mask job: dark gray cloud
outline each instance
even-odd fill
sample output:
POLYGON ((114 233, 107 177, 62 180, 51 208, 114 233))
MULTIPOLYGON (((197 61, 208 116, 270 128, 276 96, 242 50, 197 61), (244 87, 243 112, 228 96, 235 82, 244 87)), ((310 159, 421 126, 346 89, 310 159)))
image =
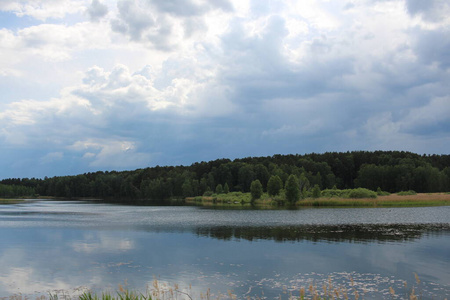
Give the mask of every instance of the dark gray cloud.
POLYGON ((227 0, 204 1, 199 3, 192 1, 177 0, 163 1, 146 1, 142 0, 138 1, 120 0, 117 4, 119 12, 118 18, 112 19, 111 24, 112 30, 125 35, 134 41, 147 43, 152 47, 158 50, 165 51, 170 51, 177 47, 182 41, 173 27, 181 27, 184 33, 183 38, 191 38, 195 33, 202 32, 206 32, 208 28, 205 23, 204 18, 210 11, 219 10, 227 12, 231 12, 233 8, 232 4, 227 0))
POLYGON ((193 16, 197 16, 202 14, 206 12, 207 8, 203 5, 196 4, 195 2, 188 0, 170 0, 162 1, 154 0, 149 2, 161 12, 167 13, 178 16, 186 17, 193 16))
POLYGON ((209 0, 207 3, 214 8, 222 9, 224 11, 228 12, 232 12, 234 9, 233 4, 228 0, 209 0))
POLYGON ((250 103, 257 103, 264 100, 274 100, 282 98, 307 98, 321 93, 338 92, 341 87, 333 85, 334 79, 353 72, 353 59, 346 56, 339 57, 327 56, 322 57, 323 61, 318 61, 317 56, 333 46, 331 41, 314 39, 306 48, 308 55, 300 66, 294 67, 289 63, 287 56, 283 54, 283 40, 288 34, 283 17, 272 16, 268 21, 263 31, 257 36, 249 37, 238 21, 223 38, 223 47, 226 54, 226 61, 222 64, 226 67, 221 75, 227 83, 235 88, 235 97, 241 104, 250 103))
POLYGON ((445 0, 425 0, 427 1, 419 0, 406 0, 406 5, 408 12, 412 15, 418 15, 422 17, 425 21, 432 22, 438 22, 443 20, 449 17, 450 11, 450 5, 449 1, 445 0))
MULTIPOLYGON (((246 128, 254 128, 254 134, 265 140, 274 142, 282 152, 298 148, 308 148, 300 141, 308 139, 308 147, 326 149, 331 146, 334 150, 344 140, 363 149, 376 148, 379 143, 385 143, 400 147, 400 143, 386 140, 383 136, 395 136, 404 143, 404 147, 419 147, 406 142, 413 135, 433 132, 438 136, 444 135, 448 120, 445 113, 438 116, 431 112, 444 111, 449 98, 438 98, 450 94, 445 73, 438 69, 429 68, 428 64, 436 64, 444 68, 448 66, 448 34, 438 30, 424 32, 416 46, 401 44, 381 57, 366 55, 364 63, 367 67, 361 70, 361 61, 349 48, 351 44, 330 34, 304 40, 303 55, 298 64, 292 64, 289 57, 283 52, 288 29, 281 18, 273 17, 258 34, 249 35, 238 19, 222 38, 223 50, 227 55, 222 65, 226 66, 220 76, 233 89, 232 97, 248 118, 246 128), (412 61, 411 52, 422 58, 420 63, 412 61), (384 125, 376 120, 385 120, 384 125), (428 110, 427 116, 420 114, 428 110), (290 146, 284 145, 288 140, 290 146)), ((353 47, 358 47, 354 40, 353 47)))
POLYGON ((120 0, 122 1, 118 1, 117 5, 119 12, 119 18, 113 20, 111 24, 113 30, 120 33, 128 35, 131 39, 137 41, 141 39, 143 32, 150 28, 155 26, 156 23, 154 17, 149 10, 147 6, 141 5, 134 1, 120 0))
POLYGON ((151 31, 144 35, 144 40, 150 42, 153 46, 155 48, 162 51, 168 51, 173 50, 177 46, 172 39, 172 35, 173 27, 171 23, 166 19, 163 16, 158 19, 158 26, 155 30, 151 31))
POLYGON ((215 0, 203 1, 199 4, 197 1, 187 0, 167 0, 163 1, 155 0, 148 1, 159 11, 165 13, 176 16, 185 17, 189 17, 202 15, 211 10, 220 9, 228 12, 233 10, 232 4, 227 0, 215 0))
POLYGON ((89 16, 92 21, 98 21, 108 13, 108 7, 104 4, 102 3, 98 0, 92 0, 91 5, 88 7, 87 12, 89 16))
POLYGON ((418 32, 416 36, 416 40, 415 51, 421 60, 422 61, 427 64, 436 64, 440 67, 447 70, 450 66, 450 31, 447 27, 442 29, 432 30, 422 30, 418 32))

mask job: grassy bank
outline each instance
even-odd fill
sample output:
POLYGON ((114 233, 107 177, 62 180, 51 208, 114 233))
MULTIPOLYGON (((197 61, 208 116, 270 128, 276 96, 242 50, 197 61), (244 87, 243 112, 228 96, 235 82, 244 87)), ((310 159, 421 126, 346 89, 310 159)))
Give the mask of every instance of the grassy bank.
MULTIPOLYGON (((326 197, 312 198, 310 197, 296 201, 295 206, 302 207, 410 207, 433 206, 443 206, 450 205, 450 193, 423 193, 403 195, 400 193, 381 196, 374 198, 354 198, 332 197, 326 197)), ((275 197, 271 197, 266 194, 252 203, 250 193, 233 192, 233 193, 206 196, 190 197, 186 198, 186 202, 190 204, 208 206, 227 206, 231 207, 254 206, 263 208, 268 207, 286 206, 287 204, 282 195, 275 197)))
POLYGON ((10 204, 19 203, 25 200, 23 199, 6 199, 0 198, 0 204, 10 204))
POLYGON ((375 198, 346 199, 342 198, 329 198, 307 199, 297 202, 297 206, 333 206, 337 207, 341 206, 360 207, 410 207, 433 206, 441 206, 450 205, 450 194, 435 193, 433 194, 420 194, 405 196, 394 194, 383 196, 379 196, 375 198))
POLYGON ((259 208, 273 208, 279 206, 281 198, 273 198, 265 194, 259 199, 252 202, 251 195, 250 193, 235 192, 231 192, 226 194, 214 194, 211 196, 207 196, 187 197, 184 201, 188 204, 198 205, 212 207, 210 206, 231 207, 229 208, 238 207, 246 207, 250 208, 256 206, 259 208))

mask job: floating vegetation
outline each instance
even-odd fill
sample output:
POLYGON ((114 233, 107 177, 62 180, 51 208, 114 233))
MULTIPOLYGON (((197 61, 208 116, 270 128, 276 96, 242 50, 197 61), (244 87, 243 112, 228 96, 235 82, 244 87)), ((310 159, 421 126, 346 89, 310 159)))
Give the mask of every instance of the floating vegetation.
MULTIPOLYGON (((177 284, 173 284, 163 281, 155 280, 149 284, 144 292, 128 289, 126 285, 119 284, 117 291, 112 292, 108 291, 97 292, 86 289, 76 289, 77 293, 72 295, 66 291, 50 291, 47 296, 36 297, 40 300, 161 300, 225 299, 271 299, 304 300, 309 299, 313 300, 338 299, 408 299, 412 300, 423 299, 447 299, 450 295, 450 287, 421 281, 418 275, 414 272, 415 282, 409 283, 404 280, 398 279, 393 276, 385 277, 379 274, 350 272, 338 272, 327 274, 311 273, 299 274, 293 278, 286 278, 277 273, 273 278, 264 278, 254 282, 248 283, 248 290, 240 295, 233 290, 244 283, 240 281, 228 283, 229 289, 225 292, 214 292, 208 289, 204 292, 196 292, 190 285, 182 288, 177 284)), ((5 300, 24 300, 29 298, 20 294, 0 299, 5 300)))

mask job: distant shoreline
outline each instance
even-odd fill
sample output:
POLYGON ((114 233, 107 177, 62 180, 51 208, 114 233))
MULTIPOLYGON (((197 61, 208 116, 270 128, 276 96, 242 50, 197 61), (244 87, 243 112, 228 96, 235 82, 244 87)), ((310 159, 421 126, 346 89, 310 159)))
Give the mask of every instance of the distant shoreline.
MULTIPOLYGON (((285 201, 275 197, 270 197, 265 193, 261 199, 254 200, 252 203, 250 193, 241 193, 231 192, 228 194, 221 194, 209 196, 186 197, 184 200, 177 200, 177 205, 189 205, 209 207, 249 208, 270 209, 296 207, 362 207, 419 207, 446 206, 450 206, 450 193, 419 193, 415 195, 403 195, 394 194, 382 196, 375 198, 359 198, 353 199, 338 197, 333 197, 307 198, 296 201, 294 205, 289 204, 285 201)), ((24 198, 0 198, 0 204, 11 204, 20 203, 29 200, 82 201, 102 201, 116 203, 118 199, 80 198, 69 198, 40 196, 35 198, 30 197, 24 198)), ((146 199, 138 199, 134 204, 139 205, 147 205, 146 199)), ((152 205, 159 206, 152 203, 147 203, 152 205)), ((123 202, 129 204, 133 204, 129 202, 123 202)))
MULTIPOLYGON (((376 198, 360 198, 354 199, 335 197, 305 198, 297 201, 294 205, 289 205, 296 207, 416 207, 439 206, 446 206, 450 205, 450 193, 417 193, 419 194, 402 196, 397 194, 393 194, 384 196, 379 196, 376 198)), ((231 197, 226 197, 222 194, 215 196, 210 196, 190 197, 186 198, 186 203, 195 205, 206 206, 218 206, 229 207, 250 206, 265 208, 290 207, 283 202, 269 197, 256 200, 252 203, 250 193, 243 193, 234 199, 231 197)))

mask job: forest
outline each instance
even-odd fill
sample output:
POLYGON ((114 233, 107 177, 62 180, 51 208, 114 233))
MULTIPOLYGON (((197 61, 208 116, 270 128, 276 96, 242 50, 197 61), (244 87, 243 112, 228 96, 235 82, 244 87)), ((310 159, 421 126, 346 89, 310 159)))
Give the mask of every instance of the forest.
POLYGON ((39 178, 8 178, 0 181, 0 197, 39 196, 70 198, 79 198, 84 197, 126 201, 142 201, 155 204, 164 204, 169 200, 201 195, 219 189, 226 192, 233 191, 250 192, 252 182, 258 180, 266 192, 269 180, 273 176, 278 176, 284 185, 291 174, 297 177, 302 190, 311 190, 317 186, 322 190, 331 188, 346 189, 361 187, 375 191, 379 188, 384 191, 393 192, 412 190, 422 193, 441 192, 450 192, 450 155, 422 155, 401 151, 354 151, 352 152, 333 152, 304 154, 276 155, 265 157, 249 157, 232 160, 228 159, 219 159, 207 162, 196 162, 189 166, 158 166, 128 171, 102 171, 77 175, 39 178))

